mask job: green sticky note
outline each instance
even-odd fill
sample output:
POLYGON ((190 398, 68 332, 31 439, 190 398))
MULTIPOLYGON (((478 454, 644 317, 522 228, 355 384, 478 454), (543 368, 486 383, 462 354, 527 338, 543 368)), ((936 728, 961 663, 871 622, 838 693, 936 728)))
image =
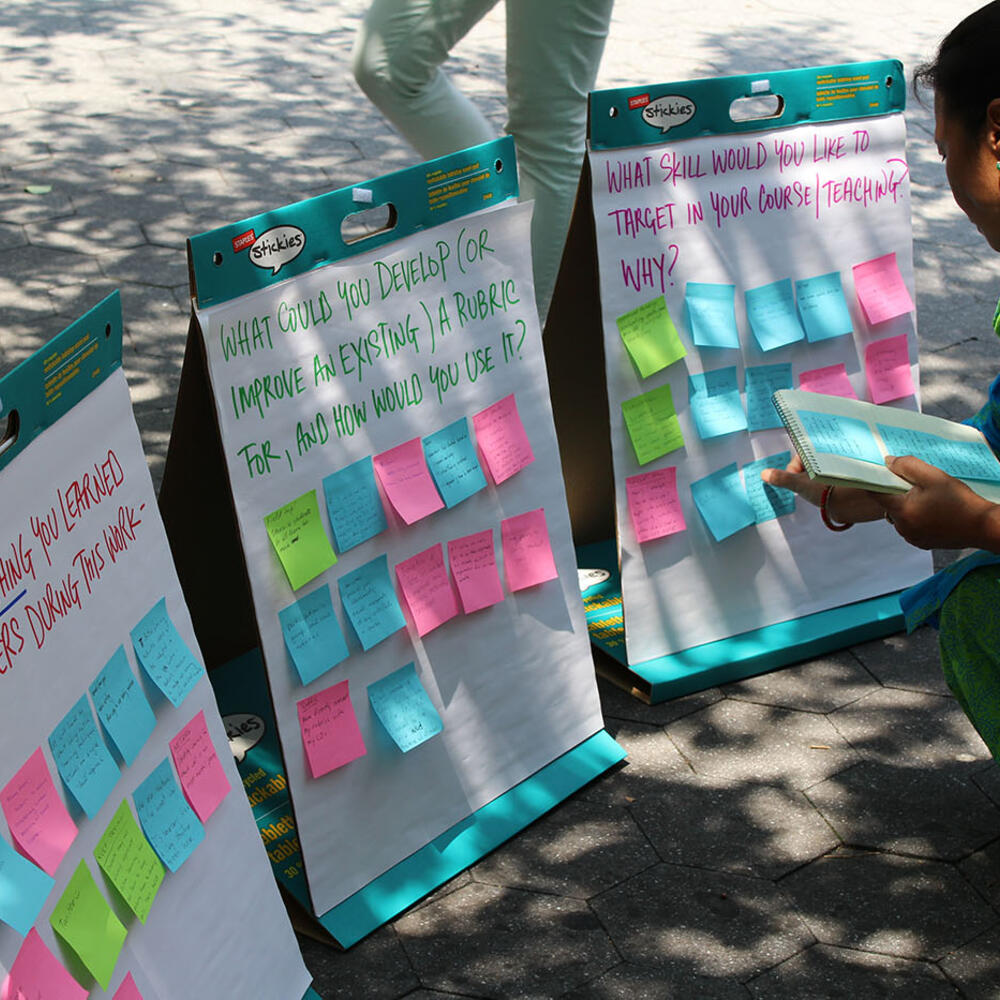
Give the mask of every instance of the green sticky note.
POLYGON ((268 535, 293 590, 297 590, 335 564, 337 559, 320 519, 317 491, 313 489, 280 508, 265 516, 264 521, 268 535))
POLYGON ((101 837, 94 851, 94 855, 101 869, 128 906, 144 924, 165 875, 164 867, 136 821, 127 802, 123 800, 101 837))
POLYGON ((645 378, 686 356, 686 350, 679 338, 678 332, 670 316, 664 299, 662 295, 616 318, 616 323, 625 346, 641 376, 645 378))
POLYGON ((49 920, 54 930, 79 958, 104 990, 108 989, 117 959, 124 943, 127 932, 99 890, 85 862, 82 858, 52 913, 49 920))
POLYGON ((643 465, 684 445, 684 440, 672 399, 670 385, 663 386, 622 402, 622 412, 639 464, 643 465))

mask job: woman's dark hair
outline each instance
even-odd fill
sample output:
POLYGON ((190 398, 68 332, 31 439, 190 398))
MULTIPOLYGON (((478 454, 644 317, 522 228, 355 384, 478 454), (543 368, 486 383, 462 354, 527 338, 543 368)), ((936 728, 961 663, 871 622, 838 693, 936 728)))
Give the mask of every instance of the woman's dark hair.
POLYGON ((943 102, 948 114, 957 118, 971 135, 977 134, 985 119, 987 106, 994 99, 1000 97, 1000 0, 993 0, 961 21, 941 42, 935 59, 916 68, 913 84, 915 92, 920 85, 931 87, 943 102))

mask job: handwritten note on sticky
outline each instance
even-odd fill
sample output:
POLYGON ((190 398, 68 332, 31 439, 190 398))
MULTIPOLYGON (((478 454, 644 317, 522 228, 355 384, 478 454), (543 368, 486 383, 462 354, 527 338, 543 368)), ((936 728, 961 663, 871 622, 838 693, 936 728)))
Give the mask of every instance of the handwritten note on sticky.
POLYGON ((0 919, 24 936, 35 922, 54 884, 53 878, 20 854, 0 837, 0 919))
POLYGON ((444 562, 443 546, 439 543, 397 564, 395 568, 397 579, 419 634, 422 637, 458 614, 458 606, 444 562))
POLYGON ((674 534, 687 529, 676 485, 676 466, 640 474, 626 478, 626 492, 631 522, 638 542, 643 543, 674 534))
POLYGON ((477 442, 495 484, 500 484, 520 471, 534 460, 534 453, 519 414, 515 398, 512 394, 473 415, 473 425, 477 442))
POLYGON ((405 621, 389 575, 387 555, 383 554, 340 578, 338 582, 340 597, 346 613, 365 652, 405 626, 405 621))
POLYGON ((739 337, 735 313, 735 286, 730 284, 687 282, 685 293, 685 310, 695 346, 725 349, 739 349, 739 337))
POLYGON ((88 817, 94 818, 113 789, 120 775, 119 768, 101 737, 87 697, 83 695, 54 729, 49 738, 49 745, 58 770, 65 784, 88 817))
POLYGON ((298 702, 297 708, 302 740, 310 773, 313 778, 318 778, 366 754, 366 750, 349 694, 349 683, 346 679, 298 702))
POLYGON ((843 289, 839 272, 833 272, 797 281, 795 286, 797 306, 809 342, 816 342, 852 333, 853 326, 843 289))
POLYGON ((374 459, 374 468, 383 489, 392 506, 406 524, 412 524, 445 506, 435 486, 425 458, 421 438, 415 438, 378 455, 374 459))
POLYGON ((799 389, 823 394, 840 396, 846 398, 857 398, 846 370, 845 364, 841 362, 833 365, 802 372, 799 377, 799 389))
POLYGON ((908 340, 906 333, 867 344, 865 351, 865 365, 871 401, 880 404, 913 395, 915 391, 909 359, 908 340))
POLYGON ((343 553, 386 530, 387 522, 375 479, 373 463, 370 455, 323 478, 323 485, 328 514, 337 549, 343 553))
POLYGON ((178 786, 168 759, 164 759, 150 775, 136 789, 133 796, 139 821, 148 840, 162 862, 172 871, 177 871, 204 839, 204 828, 187 802, 178 786))
POLYGON ((165 876, 164 867, 137 823, 127 802, 123 800, 106 828, 94 850, 94 856, 101 869, 129 908, 144 924, 165 876))
POLYGON ((131 972, 128 972, 116 991, 112 1000, 144 1000, 135 982, 131 972))
POLYGON ((325 584, 278 612, 286 648, 302 683, 307 685, 345 659, 349 654, 347 644, 333 608, 329 585, 325 584))
POLYGON ((147 699, 131 668, 124 648, 120 646, 89 687, 99 719, 114 743, 126 765, 131 765, 155 728, 156 719, 147 699))
POLYGON ((914 311, 914 304, 899 269, 895 253, 891 253, 853 266, 853 272, 856 293, 868 322, 874 325, 914 311))
POLYGON ((805 334, 797 314, 791 280, 785 279, 745 291, 745 297, 748 320, 761 351, 769 351, 804 339, 805 334))
POLYGON ((281 564, 291 588, 297 590, 335 564, 337 559, 321 522, 316 491, 314 488, 264 517, 264 524, 273 548, 281 564))
POLYGON ((792 491, 765 483, 760 477, 762 470, 770 468, 784 469, 789 463, 791 456, 790 451, 784 451, 754 461, 743 466, 743 478, 747 498, 754 512, 757 524, 793 513, 795 509, 795 495, 792 491))
POLYGON ((439 714, 416 674, 415 666, 412 662, 368 686, 369 702, 380 723, 402 752, 408 752, 442 731, 443 724, 439 714))
POLYGON ((448 559, 452 576, 458 588, 463 611, 468 614, 501 602, 504 597, 496 561, 492 528, 483 531, 448 541, 448 559))
POLYGON ((883 456, 867 423, 859 419, 813 411, 799 410, 799 417, 814 449, 818 452, 841 455, 877 464, 884 464, 883 456))
POLYGON ((664 297, 661 295, 618 317, 616 321, 621 338, 632 361, 642 377, 647 377, 686 356, 686 350, 679 337, 677 330, 669 313, 664 297))
POLYGON ((756 523, 755 513, 747 497, 737 466, 734 462, 691 484, 692 495, 701 516, 716 541, 720 542, 741 530, 756 523))
POLYGON ((913 455, 955 477, 980 481, 1000 482, 1000 464, 989 446, 984 441, 958 441, 946 439, 934 434, 883 424, 875 424, 889 454, 898 456, 913 455))
POLYGON ((451 508, 486 487, 487 483, 478 459, 475 446, 471 439, 467 419, 463 417, 444 428, 424 438, 423 443, 426 460, 437 488, 447 508, 451 508))
POLYGON ((704 440, 747 429, 747 417, 744 411, 737 380, 737 370, 734 365, 724 368, 702 373, 689 374, 689 406, 700 437, 704 440))
POLYGON ((33 926, 29 931, 15 959, 3 987, 2 1000, 87 1000, 89 991, 79 985, 48 948, 33 926))
POLYGON ((516 516, 504 519, 501 523, 501 534, 504 568, 509 590, 514 592, 552 580, 558 576, 551 547, 544 510, 540 508, 516 516))
POLYGON ((683 446, 684 440, 673 402, 670 386, 664 385, 639 396, 623 401, 621 405, 624 421, 639 464, 643 465, 683 446))
POLYGON ((746 367, 745 373, 746 389, 747 422, 750 431, 756 431, 781 427, 782 423, 772 400, 772 395, 777 389, 792 388, 793 384, 792 367, 790 363, 746 367))
POLYGON ((230 784, 217 754, 202 709, 168 742, 184 795, 202 823, 206 822, 230 791, 230 784))
POLYGON ((23 853, 50 875, 54 876, 59 865, 76 836, 77 829, 54 785, 45 757, 39 747, 0 791, 0 806, 6 819, 12 836, 23 853))
POLYGON ((52 912, 50 922, 57 935, 68 945, 104 990, 108 989, 115 965, 125 940, 127 932, 98 888, 86 862, 81 859, 66 888, 52 912))
POLYGON ((181 637, 169 615, 164 597, 160 599, 130 632, 136 656, 141 666, 175 707, 180 705, 204 674, 204 669, 181 637))

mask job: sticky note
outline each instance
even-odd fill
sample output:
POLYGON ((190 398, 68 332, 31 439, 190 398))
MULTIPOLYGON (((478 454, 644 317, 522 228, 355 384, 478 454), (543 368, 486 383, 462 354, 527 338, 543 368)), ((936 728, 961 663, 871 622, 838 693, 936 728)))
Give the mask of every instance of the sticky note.
POLYGON ((134 650, 141 666, 175 707, 180 705, 204 674, 204 669, 178 633, 166 607, 165 598, 161 598, 130 632, 134 650))
POLYGON ((690 374, 688 378, 689 388, 689 406, 699 436, 704 440, 747 429, 747 418, 744 411, 737 380, 737 370, 735 365, 708 372, 690 374))
POLYGON ((57 768, 66 786, 89 818, 95 817, 120 777, 119 768, 101 737, 86 694, 82 695, 49 736, 49 745, 57 768))
POLYGON ((907 334, 902 334, 867 344, 865 351, 865 365, 871 401, 880 404, 909 396, 915 393, 909 359, 907 334))
POLYGON ((54 785, 45 757, 39 747, 27 760, 0 791, 0 805, 14 840, 24 854, 50 875, 54 876, 59 865, 76 836, 77 829, 54 785))
POLYGON ((501 538, 505 573, 509 591, 514 592, 554 579, 558 576, 551 547, 544 511, 540 508, 516 516, 504 519, 501 523, 501 538))
POLYGON ((424 636, 458 614, 458 606, 444 562, 443 546, 439 543, 397 564, 395 568, 397 579, 420 636, 424 636))
POLYGON ((934 434, 890 425, 875 424, 889 455, 913 455, 955 477, 972 480, 996 482, 1000 481, 1000 464, 992 451, 986 443, 981 441, 958 441, 946 439, 934 434))
POLYGON ((814 392, 822 394, 840 396, 846 398, 857 398, 843 362, 828 366, 803 372, 799 375, 799 386, 801 390, 814 392))
POLYGON ((737 466, 734 462, 691 484, 692 496, 700 514, 717 543, 741 530, 756 523, 755 513, 746 494, 737 466))
POLYGON ((630 518, 637 541, 643 543, 687 530, 676 484, 676 467, 669 467, 626 477, 626 492, 630 518))
POLYGON ((36 920, 55 882, 52 877, 20 854, 0 837, 0 920, 17 930, 22 936, 26 935, 36 920))
POLYGON ((83 963, 104 990, 108 989, 115 965, 125 940, 127 932, 98 888, 85 861, 81 859, 65 890, 51 913, 50 922, 54 930, 83 963))
POLYGON ((99 719, 114 743, 126 765, 131 765, 155 728, 156 719, 145 694, 132 671, 124 648, 120 646, 89 687, 99 719))
POLYGON ((348 618, 365 652, 406 625, 389 575, 387 555, 383 554, 340 578, 338 584, 341 600, 348 618))
POLYGON ((131 972, 128 972, 116 991, 112 1000, 144 1000, 135 982, 131 972))
POLYGON ((347 658, 349 653, 346 641, 332 605, 331 593, 327 583, 278 612, 285 645, 302 683, 307 685, 347 658))
POLYGON ((772 394, 778 389, 789 389, 793 387, 792 367, 790 363, 774 364, 747 367, 745 371, 746 391, 747 422, 750 432, 784 426, 772 401, 772 394))
POLYGON ((349 695, 349 682, 345 679, 337 684, 299 701, 297 707, 302 740, 311 776, 318 778, 366 754, 366 750, 349 695))
POLYGON ((79 985, 48 948, 33 926, 29 931, 13 963, 0 995, 5 1000, 87 1000, 89 991, 79 985))
POLYGON ((297 590, 335 564, 337 559, 321 522, 316 489, 307 492, 264 517, 266 531, 286 575, 290 588, 297 590))
POLYGON ((368 456, 332 473, 322 480, 328 514, 336 546, 340 552, 345 552, 388 529, 385 513, 375 480, 372 456, 368 456))
POLYGON ((165 876, 164 866, 141 830, 127 802, 123 799, 94 849, 94 856, 102 871, 130 909, 144 924, 165 876))
POLYGON ((496 561, 492 528, 448 541, 448 558, 451 574, 457 586, 464 613, 469 614, 503 601, 504 597, 496 561))
POLYGON ((412 524, 445 506, 435 486, 425 458, 421 438, 415 438, 374 457, 374 468, 385 493, 393 507, 406 524, 412 524))
POLYGON ((412 662, 368 686, 369 702, 379 721, 401 751, 405 753, 441 732, 443 725, 441 718, 415 672, 415 666, 412 662))
POLYGON ((616 321, 619 332, 626 349, 640 375, 646 377, 686 356, 686 350, 679 338, 677 330, 670 316, 664 297, 661 295, 618 317, 616 321))
POLYGON ((169 741, 171 753, 184 795, 201 822, 205 823, 221 803, 230 790, 230 785, 209 733, 203 710, 201 710, 169 741))
POLYGON ((869 324, 875 325, 914 311, 914 305, 908 289, 899 270, 895 252, 853 266, 853 272, 856 294, 869 324))
POLYGON ((515 397, 511 394, 474 415, 473 425, 478 445, 494 482, 500 484, 534 461, 534 454, 517 408, 515 397))
POLYGON ((787 450, 745 464, 742 470, 746 496, 754 512, 756 523, 762 523, 794 512, 796 495, 792 491, 765 483, 760 477, 762 470, 770 468, 784 469, 790 461, 791 453, 787 450))
POLYGON ((687 282, 685 293, 685 309, 695 346, 726 349, 739 349, 739 337, 735 313, 735 286, 730 284, 687 282))
POLYGON ((859 419, 812 411, 800 410, 799 417, 815 451, 840 455, 878 464, 884 464, 883 456, 867 423, 859 419))
POLYGON ((136 789, 133 796, 139 821, 150 844, 166 867, 176 872, 205 838, 204 828, 187 802, 178 786, 168 759, 164 759, 150 775, 136 789))
POLYGON ((672 393, 669 385, 664 385, 644 394, 622 402, 622 413, 638 464, 643 465, 683 446, 684 440, 672 399, 672 393))
POLYGON ((798 311, 809 342, 816 342, 852 333, 853 327, 839 272, 838 271, 796 281, 795 290, 798 311))
POLYGON ((791 280, 784 279, 745 292, 746 308, 749 322, 760 349, 766 352, 804 339, 805 334, 797 314, 791 280))
POLYGON ((475 446, 470 436, 467 418, 463 417, 453 423, 423 439, 425 457, 438 491, 449 509, 486 487, 487 483, 478 459, 475 446))

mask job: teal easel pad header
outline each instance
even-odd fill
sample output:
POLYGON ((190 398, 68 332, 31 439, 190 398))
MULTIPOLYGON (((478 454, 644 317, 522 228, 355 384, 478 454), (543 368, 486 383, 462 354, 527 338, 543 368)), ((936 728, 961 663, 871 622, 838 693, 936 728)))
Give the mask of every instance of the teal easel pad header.
POLYGON ((906 83, 901 62, 897 60, 873 61, 593 91, 589 96, 590 146, 596 150, 651 145, 701 136, 733 134, 790 127, 798 125, 878 116, 905 110, 906 83), (777 96, 777 113, 744 121, 734 121, 729 112, 734 101, 747 98, 761 99, 777 96))
POLYGON ((512 198, 519 194, 514 141, 508 136, 208 231, 188 239, 188 260, 197 307, 215 305, 386 244, 512 198), (389 204, 396 224, 369 237, 345 242, 341 229, 343 221, 353 214, 389 204))
POLYGON ((120 295, 116 290, 15 368, 0 380, 0 440, 0 471, 39 435, 68 412, 121 365, 123 328, 120 295), (17 426, 17 434, 8 443, 6 436, 13 433, 12 423, 17 426))

